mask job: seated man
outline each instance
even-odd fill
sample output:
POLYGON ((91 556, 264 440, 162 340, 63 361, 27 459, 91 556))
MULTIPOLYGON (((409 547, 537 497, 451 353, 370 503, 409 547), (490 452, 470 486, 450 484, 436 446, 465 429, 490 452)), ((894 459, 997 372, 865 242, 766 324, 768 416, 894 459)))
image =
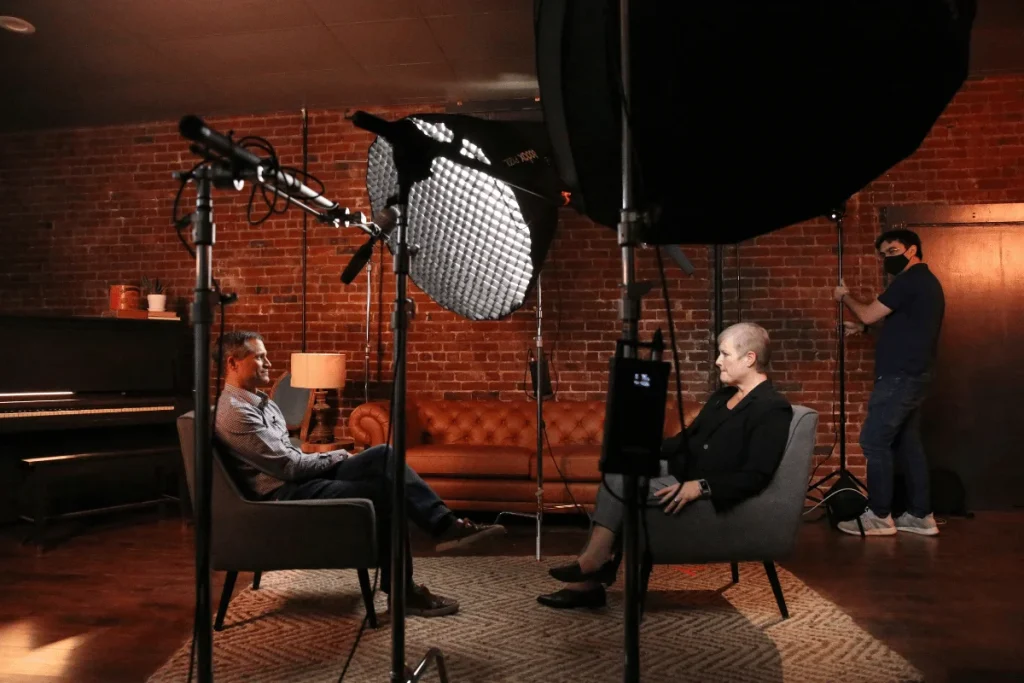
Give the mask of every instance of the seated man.
MULTIPOLYGON (((663 506, 665 514, 678 514, 692 501, 709 498, 718 513, 723 513, 766 488, 780 463, 785 449, 793 411, 787 400, 774 389, 766 374, 770 353, 768 332, 754 323, 738 323, 721 332, 717 365, 723 388, 712 394, 690 427, 662 444, 662 476, 650 479, 647 506, 663 506)), ((568 585, 565 589, 537 597, 540 603, 555 608, 600 607, 606 604, 605 586, 614 582, 618 566, 618 538, 625 513, 623 476, 608 474, 598 493, 590 539, 576 562, 551 569, 549 574, 568 585)))
MULTIPOLYGON (((217 405, 215 433, 226 460, 252 497, 267 500, 291 500, 337 498, 365 498, 373 502, 377 523, 379 557, 382 590, 387 593, 390 587, 391 448, 385 445, 376 446, 355 455, 342 450, 308 454, 291 445, 284 416, 277 404, 258 388, 270 384, 270 362, 261 336, 254 332, 237 331, 223 335, 225 386, 217 405)), ((416 473, 406 467, 406 500, 410 519, 438 540, 438 552, 465 545, 486 536, 505 532, 502 526, 481 526, 457 517, 416 473)), ((441 616, 458 611, 458 601, 432 594, 425 586, 412 584, 411 557, 406 572, 410 582, 407 594, 406 614, 417 616, 441 616)), ((212 353, 216 364, 218 347, 215 342, 212 353)))

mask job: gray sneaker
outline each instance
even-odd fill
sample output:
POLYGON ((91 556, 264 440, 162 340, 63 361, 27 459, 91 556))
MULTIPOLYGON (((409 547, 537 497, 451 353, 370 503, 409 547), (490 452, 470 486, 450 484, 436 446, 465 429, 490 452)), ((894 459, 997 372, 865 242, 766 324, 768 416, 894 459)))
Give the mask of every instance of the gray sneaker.
POLYGON ((906 512, 895 519, 895 525, 897 530, 926 536, 934 536, 939 534, 939 529, 932 513, 930 513, 923 518, 914 516, 908 512, 906 512))
POLYGON ((449 526, 437 539, 436 552, 443 552, 464 547, 490 536, 503 535, 507 532, 503 525, 494 525, 476 524, 469 520, 461 519, 455 519, 449 526))
POLYGON ((858 517, 852 520, 840 522, 836 527, 841 531, 848 534, 860 536, 888 536, 897 534, 897 529, 891 515, 881 518, 868 508, 858 517))

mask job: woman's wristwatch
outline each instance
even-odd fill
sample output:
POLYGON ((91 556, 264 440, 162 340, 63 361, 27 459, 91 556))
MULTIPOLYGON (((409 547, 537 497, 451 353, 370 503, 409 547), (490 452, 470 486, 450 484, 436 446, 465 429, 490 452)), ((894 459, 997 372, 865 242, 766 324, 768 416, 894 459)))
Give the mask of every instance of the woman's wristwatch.
POLYGON ((699 486, 700 490, 700 499, 709 499, 711 496, 711 491, 710 487, 708 483, 705 479, 698 479, 697 482, 699 486))

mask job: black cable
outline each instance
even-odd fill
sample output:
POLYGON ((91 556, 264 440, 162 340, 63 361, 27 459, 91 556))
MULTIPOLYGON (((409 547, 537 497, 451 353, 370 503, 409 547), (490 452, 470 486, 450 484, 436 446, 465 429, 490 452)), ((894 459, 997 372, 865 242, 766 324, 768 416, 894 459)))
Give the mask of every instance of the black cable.
POLYGON ((548 375, 550 380, 552 380, 552 400, 557 396, 559 383, 556 361, 562 318, 562 290, 560 281, 555 277, 556 289, 557 294, 556 299, 557 303, 556 308, 556 317, 554 338, 554 342, 550 356, 548 375))
POLYGON ((555 458, 546 429, 544 429, 544 436, 548 451, 556 470, 561 478, 567 492, 575 508, 582 513, 592 522, 592 518, 589 512, 577 502, 572 492, 564 475, 560 469, 555 458))
POLYGON ((677 398, 677 408, 681 431, 685 429, 683 403, 683 397, 681 385, 681 377, 673 317, 662 255, 660 249, 655 249, 661 282, 671 346, 674 366, 677 398))
MULTIPOLYGON (((666 304, 666 312, 676 376, 677 400, 677 408, 679 415, 681 429, 685 431, 685 426, 683 414, 683 404, 679 366, 674 329, 674 322, 671 310, 671 303, 669 298, 663 260, 661 256, 660 250, 655 250, 658 264, 664 299, 666 304)), ((606 475, 602 472, 602 484, 612 497, 625 505, 626 501, 611 490, 606 481, 606 475)), ((649 551, 649 541, 646 514, 642 514, 641 518, 643 523, 645 536, 648 541, 648 553, 649 551)), ((660 507, 660 505, 648 505, 646 499, 641 503, 640 508, 644 513, 649 509, 660 507)))
MULTIPOLYGON (((566 480, 555 459, 546 428, 544 428, 543 432, 547 447, 548 452, 557 471, 575 508, 591 519, 590 515, 576 500, 566 480)), ((529 372, 530 362, 537 359, 531 347, 528 351, 528 359, 524 371, 523 390, 526 397, 531 400, 536 400, 536 391, 532 395, 526 388, 526 379, 529 372)), ((542 390, 541 371, 538 362, 537 379, 538 390, 542 390)), ((538 425, 538 429, 543 428, 538 425)))
POLYGON ((195 171, 208 162, 202 161, 193 166, 187 173, 182 176, 172 207, 172 224, 175 228, 177 237, 181 243, 188 252, 191 258, 195 258, 195 252, 181 231, 190 225, 192 213, 179 217, 178 212, 179 203, 184 190, 189 181, 194 177, 195 171))

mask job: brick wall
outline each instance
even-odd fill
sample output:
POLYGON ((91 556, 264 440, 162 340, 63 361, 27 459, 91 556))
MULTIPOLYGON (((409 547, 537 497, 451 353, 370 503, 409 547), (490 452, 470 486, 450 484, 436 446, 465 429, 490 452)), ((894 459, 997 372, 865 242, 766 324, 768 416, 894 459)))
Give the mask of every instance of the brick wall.
MULTIPOLYGON (((169 306, 184 309, 191 295, 194 265, 178 242, 169 221, 176 184, 170 174, 194 163, 173 121, 130 126, 0 135, 0 222, 5 266, 0 274, 0 311, 98 315, 106 308, 108 284, 138 281, 144 274, 170 283, 169 306)), ((1009 76, 968 82, 917 153, 853 197, 846 212, 846 283, 864 299, 878 293, 882 277, 872 249, 880 207, 897 204, 1024 201, 1024 76, 1009 76)), ((776 347, 773 377, 791 399, 821 411, 820 446, 824 451, 834 443, 835 307, 829 295, 835 279, 835 230, 821 218, 727 248, 725 323, 750 319, 768 327, 776 347)), ((560 400, 603 399, 607 362, 619 333, 616 309, 620 264, 613 232, 566 211, 544 270, 546 348, 554 351, 560 400)), ((225 291, 237 291, 240 301, 228 308, 228 327, 256 328, 266 335, 272 359, 280 369, 301 345, 302 215, 293 211, 253 228, 245 220, 245 195, 216 192, 214 272, 225 291)), ((521 398, 525 366, 535 327, 532 302, 505 321, 469 323, 438 307, 413 287, 418 313, 409 334, 409 387, 415 396, 521 398)), ((308 235, 307 348, 311 351, 344 351, 350 358, 346 411, 362 400, 365 274, 345 288, 337 277, 363 238, 357 230, 337 231, 310 222, 308 235)), ((688 248, 698 273, 689 278, 667 263, 686 394, 699 400, 711 386, 712 273, 709 248, 688 248)), ((353 208, 368 208, 364 185, 365 151, 372 138, 348 124, 340 111, 312 111, 309 123, 310 171, 325 183, 330 197, 353 208)), ((872 342, 855 338, 848 343, 848 441, 854 472, 864 474, 856 442, 871 382, 872 342)), ((301 165, 300 114, 210 119, 217 128, 262 135, 276 145, 283 164, 301 165)), ((391 352, 387 318, 395 289, 389 256, 385 256, 383 310, 374 287, 371 380, 388 380, 391 352), (384 314, 383 358, 376 351, 380 310, 384 314)), ((647 335, 664 322, 664 309, 659 292, 646 300, 642 328, 647 335)), ((658 280, 654 255, 640 253, 638 278, 658 280)), ((374 112, 392 119, 411 112, 384 108, 374 112)), ((378 385, 374 393, 386 396, 386 386, 378 385)))

